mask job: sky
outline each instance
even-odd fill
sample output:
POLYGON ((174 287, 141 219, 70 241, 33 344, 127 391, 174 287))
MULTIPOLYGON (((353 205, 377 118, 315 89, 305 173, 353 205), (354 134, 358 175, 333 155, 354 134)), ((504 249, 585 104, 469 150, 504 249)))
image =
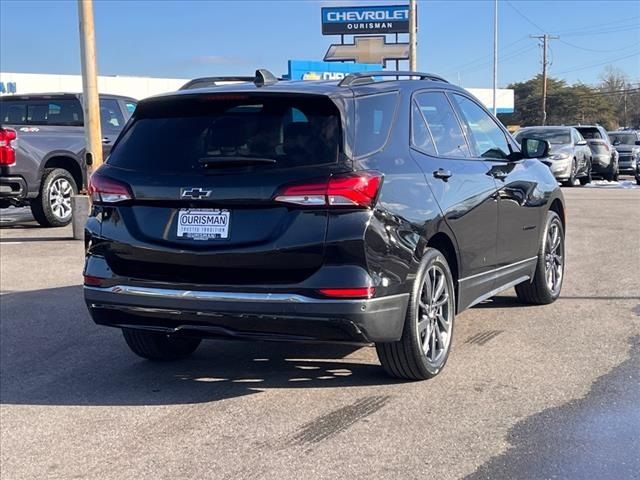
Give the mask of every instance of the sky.
MULTIPOLYGON (((339 37, 321 35, 320 7, 331 5, 374 5, 407 3, 403 0, 389 1, 221 0, 94 0, 95 25, 99 74, 189 78, 211 75, 251 75, 256 68, 268 68, 277 75, 286 73, 288 59, 321 60, 330 44, 339 41, 339 37)), ((512 82, 526 80, 541 71, 541 49, 538 41, 528 36, 548 33, 561 36, 551 42, 549 75, 573 83, 596 84, 607 64, 622 69, 633 82, 640 82, 640 0, 499 0, 499 63, 498 86, 503 87, 512 82)), ((492 86, 493 0, 418 0, 418 70, 439 74, 466 87, 488 87, 492 86)), ((80 74, 80 65, 77 0, 0 0, 0 72, 80 74)))

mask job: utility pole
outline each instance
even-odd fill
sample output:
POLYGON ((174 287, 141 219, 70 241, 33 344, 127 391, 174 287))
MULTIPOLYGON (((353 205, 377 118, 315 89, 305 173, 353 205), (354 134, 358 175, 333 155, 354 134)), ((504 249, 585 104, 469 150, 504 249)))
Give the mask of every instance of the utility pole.
POLYGON ((495 117, 497 114, 497 87, 498 65, 498 0, 494 0, 494 33, 493 64, 493 113, 495 117))
POLYGON ((93 0, 78 0, 79 24, 81 55, 85 134, 86 140, 86 153, 85 157, 88 175, 102 164, 102 145, 97 77, 95 38, 93 6, 93 0))
POLYGON ((530 35, 530 38, 535 38, 543 41, 543 55, 542 70, 543 82, 542 89, 541 124, 544 126, 546 122, 547 115, 546 110, 547 86, 547 72, 548 62, 547 57, 548 41, 552 39, 559 39, 559 36, 553 36, 545 33, 544 35, 530 35))
POLYGON ((417 17, 416 0, 410 0, 409 5, 409 42, 410 46, 409 57, 409 71, 417 71, 417 17))
MULTIPOLYGON (((87 179, 102 163, 102 145, 97 77, 94 22, 93 9, 93 0, 78 0, 78 7, 83 93, 83 106, 86 146, 84 159, 86 167, 87 179)), ((84 237, 84 226, 90 210, 90 203, 88 195, 75 195, 71 196, 73 238, 81 241, 84 237)))

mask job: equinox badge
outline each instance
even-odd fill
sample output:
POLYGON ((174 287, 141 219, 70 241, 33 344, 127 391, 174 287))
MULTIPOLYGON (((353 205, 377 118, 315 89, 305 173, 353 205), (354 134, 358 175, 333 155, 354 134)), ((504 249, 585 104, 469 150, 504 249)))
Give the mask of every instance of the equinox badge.
POLYGON ((212 191, 210 190, 205 190, 201 188, 187 187, 181 189, 181 198, 187 198, 194 199, 207 198, 211 195, 212 191))

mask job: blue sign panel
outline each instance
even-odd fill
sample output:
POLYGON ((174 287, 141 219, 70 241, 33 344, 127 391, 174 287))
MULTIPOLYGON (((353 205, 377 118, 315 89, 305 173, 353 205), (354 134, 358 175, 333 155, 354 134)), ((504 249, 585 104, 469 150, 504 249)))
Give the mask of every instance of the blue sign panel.
POLYGON ((293 80, 340 80, 350 73, 369 71, 378 71, 382 70, 382 66, 378 64, 348 63, 297 60, 288 60, 288 79, 293 80))
POLYGON ((326 7, 321 8, 322 16, 322 35, 342 35, 404 33, 409 33, 409 5, 384 5, 382 6, 326 7))

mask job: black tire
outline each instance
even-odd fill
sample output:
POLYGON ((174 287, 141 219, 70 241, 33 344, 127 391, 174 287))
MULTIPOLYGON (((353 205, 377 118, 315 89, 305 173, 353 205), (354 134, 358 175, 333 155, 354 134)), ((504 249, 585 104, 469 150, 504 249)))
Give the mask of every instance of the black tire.
POLYGON ((547 214, 547 219, 541 241, 536 268, 533 279, 520 284, 515 287, 516 294, 520 302, 527 304, 541 305, 553 303, 560 296, 565 269, 564 228, 558 214, 550 210, 547 214), (555 273, 551 272, 551 279, 559 277, 557 282, 553 281, 553 289, 548 282, 548 266, 556 266, 560 265, 560 270, 555 273), (559 235, 559 250, 553 250, 553 245, 551 241, 554 229, 559 235), (549 257, 552 250, 555 253, 559 252, 559 261, 554 257, 549 257), (547 264, 547 260, 554 262, 547 264))
POLYGON ((605 180, 610 181, 617 181, 618 179, 618 173, 617 164, 612 160, 608 170, 607 171, 604 175, 605 180))
POLYGON ((187 357, 193 353, 198 347, 202 339, 187 337, 176 337, 154 332, 124 328, 122 330, 126 342, 130 349, 138 356, 151 360, 160 361, 169 361, 182 359, 187 357))
POLYGON ((579 179, 581 185, 583 186, 591 183, 592 181, 592 165, 590 160, 588 166, 587 174, 579 179))
POLYGON ((575 186, 576 177, 577 163, 575 157, 572 162, 572 166, 570 175, 569 179, 563 182, 563 186, 567 187, 571 187, 575 186))
POLYGON ((393 377, 412 380, 423 380, 436 376, 446 364, 451 348, 455 319, 455 293, 452 274, 445 257, 437 249, 428 248, 422 260, 413 287, 408 307, 402 336, 400 340, 395 342, 376 343, 376 348, 379 359, 386 372, 393 377), (436 293, 440 287, 444 290, 439 297, 436 293), (448 333, 446 329, 445 316, 448 321, 448 333))
POLYGON ((70 224, 72 217, 70 196, 77 194, 77 185, 71 174, 66 170, 60 168, 44 169, 39 195, 30 202, 30 206, 32 214, 36 221, 43 227, 60 227, 70 224), (60 204, 52 204, 53 200, 52 195, 62 198, 60 204), (58 187, 61 185, 69 185, 70 191, 65 187, 63 192, 58 187))
POLYGON ((636 177, 636 181, 637 185, 640 185, 640 177, 636 177))

